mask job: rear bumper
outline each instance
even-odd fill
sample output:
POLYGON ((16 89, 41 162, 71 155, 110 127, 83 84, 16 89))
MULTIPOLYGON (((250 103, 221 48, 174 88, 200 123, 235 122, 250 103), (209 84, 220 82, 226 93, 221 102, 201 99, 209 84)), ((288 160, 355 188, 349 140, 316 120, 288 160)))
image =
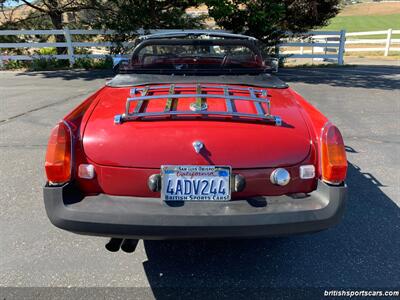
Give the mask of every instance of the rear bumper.
POLYGON ((222 238, 235 237, 256 237, 275 236, 318 231, 331 227, 339 222, 344 211, 346 192, 346 186, 334 187, 319 181, 317 190, 301 198, 286 196, 262 197, 224 202, 175 202, 167 203, 157 198, 148 198, 102 195, 82 197, 77 189, 73 185, 69 184, 59 187, 44 186, 44 198, 47 214, 52 223, 59 228, 81 234, 114 237, 146 239, 222 238))

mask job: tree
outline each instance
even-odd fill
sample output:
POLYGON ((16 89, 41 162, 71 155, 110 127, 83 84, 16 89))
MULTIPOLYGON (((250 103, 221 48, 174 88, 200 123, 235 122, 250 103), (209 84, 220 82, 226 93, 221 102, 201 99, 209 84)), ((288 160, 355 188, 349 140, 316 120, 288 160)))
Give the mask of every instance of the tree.
POLYGON ((339 9, 340 0, 326 0, 322 1, 308 0, 284 0, 282 1, 274 0, 206 0, 205 1, 209 8, 209 15, 214 18, 216 24, 225 29, 254 36, 268 45, 274 45, 285 33, 285 31, 299 32, 303 32, 313 28, 325 25, 329 19, 333 17, 338 13, 339 9))
MULTIPOLYGON (((36 1, 26 0, 10 0, 19 5, 25 5, 31 9, 29 15, 17 20, 10 20, 2 26, 9 29, 12 28, 20 28, 32 24, 36 20, 44 24, 49 25, 47 28, 62 29, 64 25, 63 20, 66 14, 74 13, 80 15, 79 22, 81 26, 86 25, 91 28, 99 28, 116 30, 119 34, 113 37, 114 42, 124 41, 132 37, 132 33, 140 29, 149 30, 149 29, 158 28, 166 29, 171 28, 198 28, 202 26, 201 17, 192 17, 187 15, 185 11, 187 8, 195 6, 202 1, 196 0, 40 0, 36 1)), ((56 42, 65 42, 64 35, 55 35, 56 42)), ((66 48, 57 48, 58 55, 66 52, 66 48)), ((4 4, 5 0, 0 0, 0 4, 4 4)), ((31 28, 37 28, 42 27, 37 25, 31 28)), ((4 14, 4 5, 2 8, 4 14)))
POLYGON ((196 0, 108 0, 103 2, 90 21, 93 27, 116 30, 120 34, 113 37, 114 41, 125 41, 136 36, 135 32, 139 30, 149 31, 151 29, 174 29, 178 28, 183 29, 202 27, 202 21, 203 17, 192 17, 186 14, 186 9, 197 5, 202 1, 196 0))
MULTIPOLYGON (((80 12, 84 10, 96 10, 98 6, 98 1, 94 0, 41 0, 37 1, 23 0, 12 0, 8 2, 14 2, 18 6, 25 5, 30 8, 32 12, 36 12, 42 17, 49 18, 54 29, 63 29, 63 16, 68 13, 73 13, 80 12)), ((4 3, 4 0, 0 0, 4 3)))
MULTIPOLYGON (((218 26, 223 29, 254 36, 269 46, 274 45, 285 35, 285 31, 302 32, 325 24, 338 13, 340 0, 325 0, 321 1, 311 0, 182 0, 39 0, 35 1, 27 0, 10 0, 31 7, 32 13, 27 19, 18 22, 23 22, 35 20, 48 20, 54 29, 61 29, 63 25, 63 16, 68 13, 81 14, 80 25, 85 24, 90 28, 114 29, 120 34, 114 37, 115 41, 125 41, 132 37, 131 33, 141 29, 147 30, 151 29, 198 28, 204 26, 204 19, 208 16, 198 17, 191 17, 186 14, 186 9, 203 4, 208 5, 209 17, 213 18, 218 26)), ((64 35, 56 36, 56 42, 64 42, 64 35)), ((0 0, 1 5, 6 0, 0 0)), ((57 48, 60 53, 64 50, 57 48)))
MULTIPOLYGON (((95 10, 98 8, 98 4, 97 0, 41 0, 37 1, 21 0, 11 0, 16 5, 13 10, 24 5, 30 8, 30 10, 28 14, 18 18, 8 20, 5 24, 8 28, 19 28, 35 24, 37 26, 31 27, 37 29, 46 25, 48 30, 48 25, 51 25, 52 29, 62 29, 64 25, 63 21, 64 17, 67 13, 74 13, 81 12, 85 10, 95 10)), ((65 42, 65 38, 64 35, 55 35, 56 42, 65 42)), ((57 47, 57 54, 62 54, 66 52, 66 48, 57 47)), ((4 15, 5 8, 4 4, 6 0, 0 0, 1 8, 4 15)))
POLYGON ((186 14, 185 9, 198 5, 202 1, 196 0, 108 0, 103 2, 100 9, 98 9, 98 16, 97 24, 108 29, 113 29, 123 31, 131 31, 141 28, 145 30, 157 28, 167 29, 170 28, 188 28, 197 27, 200 25, 197 18, 192 18, 186 14))

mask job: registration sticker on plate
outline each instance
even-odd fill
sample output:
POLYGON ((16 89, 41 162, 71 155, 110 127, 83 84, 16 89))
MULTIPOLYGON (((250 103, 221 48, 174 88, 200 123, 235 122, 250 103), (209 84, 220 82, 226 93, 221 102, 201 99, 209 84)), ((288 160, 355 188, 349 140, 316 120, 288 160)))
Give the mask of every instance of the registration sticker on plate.
POLYGON ((198 201, 225 201, 230 200, 231 196, 230 180, 231 168, 227 166, 162 166, 161 171, 162 179, 161 198, 166 201, 189 201, 193 200, 198 201))

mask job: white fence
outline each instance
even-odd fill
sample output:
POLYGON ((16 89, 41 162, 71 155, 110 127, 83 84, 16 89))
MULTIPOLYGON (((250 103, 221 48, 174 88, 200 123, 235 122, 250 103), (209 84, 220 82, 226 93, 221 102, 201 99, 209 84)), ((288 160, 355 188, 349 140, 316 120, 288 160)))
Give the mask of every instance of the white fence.
MULTIPOLYGON (((389 55, 389 51, 400 51, 400 47, 392 47, 392 44, 400 43, 400 39, 392 39, 392 34, 400 34, 400 30, 394 30, 391 29, 383 31, 362 32, 352 33, 346 33, 345 30, 337 31, 313 31, 297 35, 289 34, 289 38, 279 44, 277 48, 280 55, 292 58, 305 58, 331 60, 337 61, 338 64, 344 64, 343 58, 345 51, 383 51, 385 56, 389 55), (375 48, 368 47, 360 48, 354 48, 349 46, 355 44, 383 44, 385 47, 375 48), (387 35, 385 39, 353 39, 354 36, 387 35), (306 50, 303 48, 311 48, 311 50, 306 50), (350 38, 346 42, 346 36, 350 38)), ((65 28, 61 30, 0 30, 0 36, 17 35, 64 35, 66 42, 35 42, 13 43, 0 43, 0 67, 5 60, 31 60, 39 58, 52 58, 69 60, 71 66, 75 61, 75 59, 84 57, 95 58, 103 58, 110 52, 103 49, 108 49, 114 45, 110 42, 102 42, 98 41, 84 42, 78 42, 73 40, 73 35, 94 35, 98 36, 113 35, 115 32, 111 30, 72 30, 65 28), (46 47, 67 48, 67 54, 61 55, 40 55, 36 54, 24 55, 14 55, 5 53, 4 49, 26 48, 31 49, 44 48, 46 47), (78 47, 101 47, 104 51, 99 51, 95 54, 77 54, 75 48, 78 47)))
POLYGON ((340 66, 344 63, 343 57, 344 55, 346 30, 342 30, 340 31, 312 31, 296 35, 288 33, 289 37, 286 41, 278 45, 279 53, 280 56, 294 58, 306 58, 330 60, 336 60, 340 66), (291 50, 294 46, 297 49, 295 51, 291 50), (285 51, 280 51, 281 47, 285 49, 285 51), (306 51, 303 48, 312 48, 306 51), (301 50, 297 50, 299 46, 301 50))
POLYGON ((101 58, 106 56, 108 54, 76 54, 74 47, 103 47, 108 48, 113 46, 111 42, 76 42, 72 40, 72 35, 111 35, 115 32, 110 30, 105 31, 99 30, 71 30, 67 28, 60 30, 0 30, 0 36, 13 35, 64 35, 65 39, 65 42, 36 42, 14 43, 0 43, 0 67, 4 60, 31 60, 39 58, 48 58, 65 59, 69 60, 70 64, 73 65, 76 58, 81 58, 85 57, 92 58, 101 58), (63 55, 4 55, 2 49, 13 48, 47 48, 45 47, 67 48, 67 54, 63 55))
POLYGON ((393 47, 393 45, 400 45, 400 39, 393 39, 392 35, 396 34, 400 34, 400 30, 387 29, 389 30, 380 31, 362 32, 357 32, 347 33, 346 36, 351 38, 346 40, 346 45, 358 45, 356 44, 364 45, 368 45, 372 44, 374 45, 378 45, 382 44, 385 47, 365 47, 361 48, 357 47, 346 47, 346 52, 378 51, 384 52, 384 56, 388 56, 390 51, 400 51, 400 47, 393 47), (363 36, 375 36, 375 35, 381 35, 385 37, 381 39, 354 39, 354 37, 363 36))
POLYGON ((279 48, 284 48, 280 52, 281 55, 286 57, 295 58, 332 59, 337 60, 338 64, 343 64, 343 54, 346 52, 373 52, 380 51, 384 56, 388 56, 390 51, 400 51, 400 47, 395 47, 400 44, 400 39, 395 39, 391 37, 395 34, 400 34, 400 30, 387 29, 389 30, 364 32, 355 32, 347 33, 343 30, 338 32, 326 32, 316 31, 297 35, 292 35, 288 41, 283 43, 279 44, 279 48), (382 35, 382 39, 372 38, 359 39, 358 36, 378 36, 382 35), (354 47, 354 45, 360 45, 360 47, 354 47), (306 50, 303 48, 312 48, 306 50))

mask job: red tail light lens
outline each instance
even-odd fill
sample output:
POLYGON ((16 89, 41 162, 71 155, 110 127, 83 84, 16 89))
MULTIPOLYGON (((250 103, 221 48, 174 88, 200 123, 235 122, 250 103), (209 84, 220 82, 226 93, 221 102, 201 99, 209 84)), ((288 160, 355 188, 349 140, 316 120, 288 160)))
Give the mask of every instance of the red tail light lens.
POLYGON ((50 138, 48 144, 45 162, 45 169, 48 181, 52 183, 60 184, 69 181, 71 177, 71 138, 69 130, 64 123, 59 123, 51 132, 50 138))
POLYGON ((345 180, 347 171, 347 161, 345 149, 343 139, 341 134, 337 127, 331 124, 327 124, 324 128, 322 132, 321 143, 322 144, 321 161, 322 179, 329 183, 336 184, 340 184, 345 180))

